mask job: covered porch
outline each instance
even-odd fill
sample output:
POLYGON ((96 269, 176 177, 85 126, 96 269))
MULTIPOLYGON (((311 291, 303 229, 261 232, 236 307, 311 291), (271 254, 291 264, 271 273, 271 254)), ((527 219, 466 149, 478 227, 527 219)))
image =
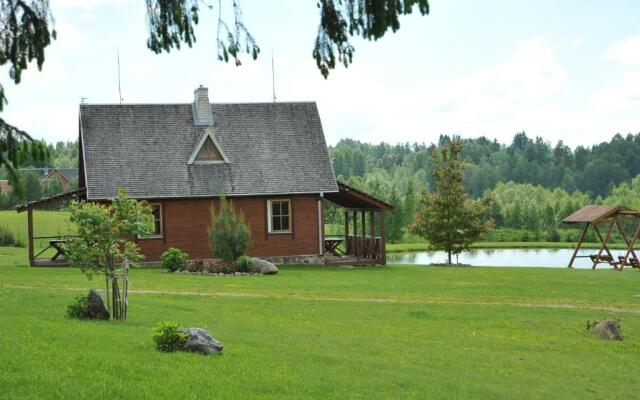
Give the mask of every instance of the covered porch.
POLYGON ((339 192, 325 194, 325 198, 344 209, 344 235, 331 235, 324 238, 324 253, 325 265, 386 265, 385 232, 385 211, 393 211, 393 206, 366 193, 338 181, 339 192))
POLYGON ((56 195, 47 197, 34 201, 19 205, 15 207, 18 213, 27 211, 27 222, 28 250, 29 266, 36 267, 40 266, 51 267, 63 267, 69 265, 64 253, 64 242, 70 237, 61 234, 54 236, 34 236, 34 210, 55 203, 85 198, 86 189, 82 188, 81 189, 70 191, 56 195), (41 245, 36 254, 36 243, 41 245))

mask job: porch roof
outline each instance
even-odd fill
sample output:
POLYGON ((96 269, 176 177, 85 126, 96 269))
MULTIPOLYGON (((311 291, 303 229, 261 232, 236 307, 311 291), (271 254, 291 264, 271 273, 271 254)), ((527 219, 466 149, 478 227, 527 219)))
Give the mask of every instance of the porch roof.
POLYGON ((393 210, 393 206, 375 197, 341 182, 337 182, 339 191, 331 193, 325 193, 324 197, 330 201, 346 208, 357 209, 363 209, 379 211, 389 211, 393 210))
POLYGON ((66 192, 55 195, 42 198, 38 200, 32 201, 22 204, 14 206, 18 213, 31 209, 38 208, 45 205, 56 202, 73 199, 84 198, 86 193, 86 188, 81 188, 76 190, 66 192))

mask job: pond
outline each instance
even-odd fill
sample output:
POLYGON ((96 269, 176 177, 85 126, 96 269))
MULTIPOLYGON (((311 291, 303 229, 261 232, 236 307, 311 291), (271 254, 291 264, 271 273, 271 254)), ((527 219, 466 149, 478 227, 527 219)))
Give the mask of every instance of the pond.
MULTIPOLYGON (((566 268, 573 253, 573 249, 473 249, 460 255, 457 260, 461 263, 476 266, 488 266, 539 267, 566 268)), ((413 252, 387 253, 387 264, 403 264, 426 265, 433 263, 446 263, 446 253, 438 251, 420 251, 413 252)), ((591 268, 592 264, 590 258, 577 258, 574 263, 574 268, 591 268)), ((580 255, 596 254, 598 250, 581 250, 580 255)), ((615 259, 625 251, 619 250, 611 250, 615 259)), ((612 268, 606 264, 598 264, 597 269, 612 268)))

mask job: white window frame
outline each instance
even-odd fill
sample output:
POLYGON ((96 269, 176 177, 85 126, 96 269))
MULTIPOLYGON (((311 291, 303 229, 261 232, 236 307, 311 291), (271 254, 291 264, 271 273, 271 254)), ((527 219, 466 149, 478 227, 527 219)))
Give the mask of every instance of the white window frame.
MULTIPOLYGON (((153 207, 157 206, 159 210, 159 214, 160 230, 159 234, 154 234, 147 236, 138 236, 138 239, 142 240, 151 239, 160 239, 164 238, 164 221, 163 204, 161 203, 149 203, 149 206, 153 207)), ((154 219, 154 229, 155 227, 155 217, 154 219)))
POLYGON ((267 202, 267 210, 268 216, 267 220, 268 224, 268 234, 288 234, 292 233, 292 229, 293 221, 292 214, 291 199, 285 198, 287 199, 269 199, 267 202), (289 229, 285 230, 273 230, 272 223, 273 219, 272 218, 272 202, 277 202, 281 203, 285 202, 288 204, 289 214, 288 213, 289 221, 289 229))

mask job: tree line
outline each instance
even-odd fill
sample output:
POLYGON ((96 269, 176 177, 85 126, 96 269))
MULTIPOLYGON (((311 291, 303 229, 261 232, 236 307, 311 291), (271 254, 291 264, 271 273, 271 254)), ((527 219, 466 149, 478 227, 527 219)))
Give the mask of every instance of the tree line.
MULTIPOLYGON (((495 200, 490 213, 498 228, 523 231, 512 235, 513 241, 528 240, 574 241, 577 233, 572 229, 563 230, 562 219, 586 204, 617 204, 635 208, 640 208, 640 143, 640 134, 616 135, 608 142, 588 147, 580 146, 573 150, 560 141, 555 146, 538 137, 532 140, 523 132, 515 134, 510 145, 485 138, 461 139, 464 144, 461 154, 465 169, 464 184, 472 198, 478 198, 493 192, 495 200)), ((396 210, 387 217, 388 239, 394 241, 401 239, 414 219, 416 211, 417 195, 422 189, 434 190, 432 151, 460 138, 441 134, 437 143, 369 144, 346 138, 329 149, 337 179, 373 194, 394 205, 396 210)), ((490 233, 490 239, 509 239, 499 236, 503 233, 499 231, 490 233)), ((336 224, 340 222, 337 211, 328 213, 336 224)))

